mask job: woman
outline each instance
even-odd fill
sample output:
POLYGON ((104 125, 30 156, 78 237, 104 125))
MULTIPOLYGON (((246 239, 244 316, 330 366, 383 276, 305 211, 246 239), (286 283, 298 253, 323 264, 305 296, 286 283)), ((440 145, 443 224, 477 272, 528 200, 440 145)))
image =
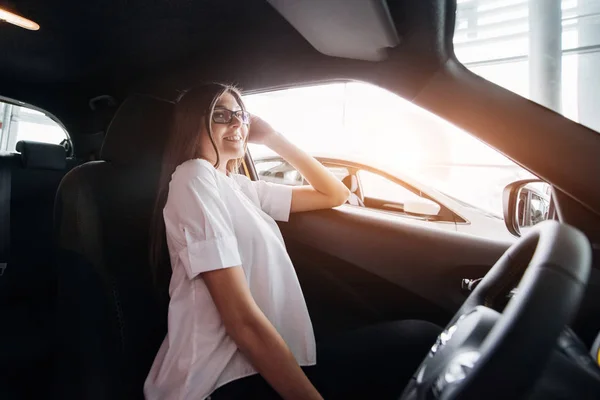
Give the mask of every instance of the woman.
MULTIPOLYGON (((153 240, 154 264, 159 264, 165 233, 172 271, 169 289, 170 298, 167 335, 156 357, 144 387, 147 399, 261 398, 322 399, 317 387, 327 396, 338 397, 359 393, 359 386, 345 382, 352 373, 366 377, 370 372, 355 368, 347 374, 337 364, 341 357, 352 356, 352 350, 369 348, 351 345, 352 339, 341 339, 337 343, 351 343, 341 348, 331 345, 323 354, 324 360, 332 360, 316 367, 316 346, 311 322, 297 277, 275 220, 286 221, 290 213, 330 208, 343 204, 349 196, 349 190, 317 161, 292 144, 263 121, 247 113, 238 90, 218 83, 196 87, 184 95, 176 106, 174 125, 165 151, 160 195, 157 202, 153 240), (310 186, 295 187, 252 181, 236 172, 244 155, 248 141, 267 145, 292 165, 310 182, 310 186)), ((386 341, 363 332, 362 345, 369 342, 381 344, 386 341)), ((430 345, 438 329, 422 335, 420 340, 430 345)), ((427 349, 423 343, 409 370, 414 370, 417 362, 427 349)), ((405 382, 391 383, 395 395, 399 394, 405 382)), ((355 357, 354 361, 365 367, 370 364, 355 357)))

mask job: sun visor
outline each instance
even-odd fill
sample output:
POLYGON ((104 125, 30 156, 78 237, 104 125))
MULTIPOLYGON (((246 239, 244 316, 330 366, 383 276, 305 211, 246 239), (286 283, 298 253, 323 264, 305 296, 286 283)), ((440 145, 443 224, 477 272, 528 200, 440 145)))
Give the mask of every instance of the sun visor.
POLYGON ((399 45, 399 38, 391 17, 385 0, 267 0, 317 51, 326 55, 338 57, 371 61, 380 61, 387 59, 387 49, 399 45))

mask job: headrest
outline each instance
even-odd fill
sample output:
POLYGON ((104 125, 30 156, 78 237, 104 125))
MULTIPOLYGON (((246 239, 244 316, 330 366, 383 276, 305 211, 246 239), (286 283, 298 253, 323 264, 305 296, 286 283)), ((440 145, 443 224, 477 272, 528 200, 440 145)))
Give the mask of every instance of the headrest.
POLYGON ((76 156, 80 159, 87 160, 94 160, 99 159, 100 150, 102 147, 105 135, 105 131, 103 130, 98 132, 90 134, 86 134, 74 135, 72 138, 76 156))
POLYGON ((344 177, 342 181, 351 192, 353 193, 357 192, 358 188, 358 183, 357 179, 355 175, 346 175, 348 176, 344 177))
POLYGON ((47 169, 56 170, 62 170, 66 169, 66 151, 64 147, 60 145, 28 141, 19 141, 16 146, 16 150, 21 153, 22 163, 25 168, 47 169))
POLYGON ((143 95, 136 94, 131 96, 124 101, 117 111, 108 128, 100 154, 101 159, 117 164, 135 164, 161 161, 164 144, 167 137, 171 121, 171 115, 173 111, 173 103, 143 95))

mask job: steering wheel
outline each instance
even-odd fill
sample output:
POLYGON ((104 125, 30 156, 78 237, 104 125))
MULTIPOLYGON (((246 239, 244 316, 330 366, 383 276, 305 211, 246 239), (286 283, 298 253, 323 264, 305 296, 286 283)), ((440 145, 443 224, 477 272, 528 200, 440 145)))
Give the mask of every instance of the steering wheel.
POLYGON ((470 295, 437 340, 407 386, 401 400, 426 399, 512 399, 524 397, 541 373, 565 325, 569 324, 577 311, 589 276, 591 265, 591 247, 585 235, 575 228, 553 221, 546 221, 537 225, 505 252, 470 295), (493 308, 518 284, 516 292, 501 313, 493 308))

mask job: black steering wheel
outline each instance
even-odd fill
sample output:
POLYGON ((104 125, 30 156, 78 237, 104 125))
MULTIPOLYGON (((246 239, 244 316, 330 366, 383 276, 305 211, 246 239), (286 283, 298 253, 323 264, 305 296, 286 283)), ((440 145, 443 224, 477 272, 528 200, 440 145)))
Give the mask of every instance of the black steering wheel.
POLYGON ((401 400, 426 399, 513 399, 522 398, 534 384, 551 354, 562 330, 572 319, 577 311, 589 276, 591 265, 591 248, 586 236, 575 228, 553 221, 546 221, 539 224, 506 251, 470 295, 444 331, 439 337, 407 386, 401 400), (493 308, 518 284, 517 291, 501 313, 493 308))

